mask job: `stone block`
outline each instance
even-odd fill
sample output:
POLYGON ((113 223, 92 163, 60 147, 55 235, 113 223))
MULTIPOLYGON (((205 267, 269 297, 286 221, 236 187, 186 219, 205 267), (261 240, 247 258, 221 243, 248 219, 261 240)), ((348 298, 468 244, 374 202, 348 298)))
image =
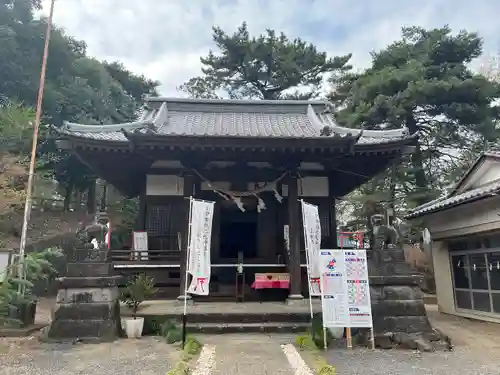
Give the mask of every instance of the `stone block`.
POLYGON ((400 301, 396 300, 386 300, 384 301, 372 302, 372 312, 373 316, 426 316, 425 306, 423 302, 419 300, 404 300, 400 301))
POLYGON ((119 292, 117 288, 80 288, 76 289, 63 289, 59 290, 56 299, 56 303, 60 304, 71 303, 82 303, 105 302, 112 302, 118 299, 119 295, 119 292))
POLYGON ((76 340, 74 339, 85 340, 113 341, 120 336, 120 321, 115 319, 111 320, 87 320, 83 321, 77 320, 64 320, 60 319, 53 321, 49 329, 48 335, 49 339, 62 340, 76 340))
POLYGON ((112 275, 114 271, 112 263, 67 263, 67 277, 104 277, 112 275))
POLYGON ((97 289, 106 288, 118 287, 125 284, 125 278, 122 276, 116 275, 118 276, 98 277, 88 277, 84 278, 78 277, 68 277, 58 278, 55 283, 58 289, 71 289, 94 288, 99 288, 97 289))
POLYGON ((93 288, 63 289, 59 290, 53 319, 48 332, 48 339, 57 341, 76 340, 107 341, 117 339, 121 332, 120 311, 120 307, 118 299, 118 287, 111 287, 109 288, 93 288))
POLYGON ((57 304, 54 314, 54 320, 72 320, 76 321, 93 320, 108 320, 113 318, 116 313, 116 303, 94 303, 76 304, 72 303, 66 304, 57 304))
POLYGON ((370 281, 370 292, 372 305, 373 325, 377 347, 390 348, 399 346, 426 351, 439 346, 444 340, 437 340, 437 336, 430 324, 426 313, 423 295, 419 285, 422 279, 421 275, 412 270, 405 260, 404 251, 398 248, 375 251, 371 251, 368 262, 370 281))
POLYGON ((423 294, 419 288, 414 286, 394 285, 388 285, 383 287, 382 292, 382 300, 418 300, 423 299, 423 294))
POLYGON ((109 254, 109 250, 105 249, 87 249, 73 248, 66 251, 66 258, 68 262, 75 263, 85 263, 102 262, 100 263, 106 262, 110 259, 109 254))
POLYGON ((389 332, 401 332, 409 334, 418 333, 431 332, 432 328, 426 315, 422 316, 373 316, 373 323, 375 334, 381 334, 389 332))

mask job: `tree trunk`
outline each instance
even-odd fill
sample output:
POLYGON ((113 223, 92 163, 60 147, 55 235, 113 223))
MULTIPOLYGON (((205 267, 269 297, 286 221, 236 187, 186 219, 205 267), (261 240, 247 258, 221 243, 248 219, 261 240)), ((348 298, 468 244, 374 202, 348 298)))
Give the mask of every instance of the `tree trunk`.
MULTIPOLYGON (((422 154, 420 144, 416 139, 416 147, 411 157, 411 161, 414 172, 415 177, 416 193, 415 200, 418 205, 424 204, 427 200, 426 193, 428 189, 428 180, 424 170, 422 154)), ((412 113, 408 115, 406 119, 406 124, 411 135, 415 134, 418 130, 417 123, 412 113)))
POLYGON ((67 186, 65 190, 65 194, 64 198, 63 209, 65 211, 69 211, 72 199, 71 199, 73 194, 74 184, 70 181, 67 186))
POLYGON ((395 206, 396 184, 396 165, 393 165, 391 168, 390 190, 390 202, 389 202, 391 213, 388 217, 388 223, 389 225, 393 225, 395 216, 395 206))
POLYGON ((93 180, 90 184, 87 191, 87 199, 86 203, 87 213, 90 214, 95 214, 96 212, 96 180, 93 180))

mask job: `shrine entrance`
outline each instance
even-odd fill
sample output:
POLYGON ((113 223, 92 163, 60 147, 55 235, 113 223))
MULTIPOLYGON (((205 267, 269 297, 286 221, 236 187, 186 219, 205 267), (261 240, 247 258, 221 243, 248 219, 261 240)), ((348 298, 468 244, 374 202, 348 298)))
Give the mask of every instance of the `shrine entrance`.
POLYGON ((237 262, 239 258, 246 259, 257 257, 257 212, 242 211, 238 209, 227 208, 221 213, 220 232, 220 258, 224 260, 233 260, 237 262))
POLYGON ((214 294, 233 299, 239 295, 241 296, 248 292, 253 279, 248 273, 249 269, 245 269, 246 278, 242 276, 242 272, 238 272, 238 265, 252 262, 258 255, 258 213, 254 210, 247 210, 243 211, 239 208, 231 201, 221 201, 219 208, 218 233, 218 249, 216 257, 212 262, 212 281, 214 284, 214 294))

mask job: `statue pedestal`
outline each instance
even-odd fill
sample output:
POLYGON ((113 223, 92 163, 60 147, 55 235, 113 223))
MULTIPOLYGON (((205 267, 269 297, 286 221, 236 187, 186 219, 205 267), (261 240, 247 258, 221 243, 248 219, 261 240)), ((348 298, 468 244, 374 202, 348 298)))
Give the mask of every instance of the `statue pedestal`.
MULTIPOLYGON (((431 351, 437 348, 446 348, 450 340, 431 327, 426 312, 422 292, 419 286, 421 275, 411 269, 405 261, 404 251, 398 248, 368 251, 368 262, 370 281, 370 290, 373 319, 373 325, 376 345, 382 348, 403 347, 410 349, 418 349, 422 351, 431 351)), ((362 332, 362 340, 368 342, 369 338, 369 332, 362 332)))
POLYGON ((112 276, 113 269, 112 264, 108 258, 108 249, 72 249, 67 252, 67 277, 58 279, 59 284, 55 310, 52 322, 48 332, 48 339, 60 341, 69 340, 102 341, 112 341, 119 337, 121 332, 119 297, 118 284, 121 276, 112 276))

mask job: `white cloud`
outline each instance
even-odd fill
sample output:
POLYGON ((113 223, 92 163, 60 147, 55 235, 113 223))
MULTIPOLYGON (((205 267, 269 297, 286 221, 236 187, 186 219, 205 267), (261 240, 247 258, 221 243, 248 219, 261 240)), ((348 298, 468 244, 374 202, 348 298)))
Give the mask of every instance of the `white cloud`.
MULTIPOLYGON (((493 0, 485 0, 473 2, 466 0, 424 0, 409 2, 392 0, 378 1, 354 0, 212 0, 56 0, 54 22, 65 29, 68 34, 87 42, 89 54, 100 59, 119 60, 132 70, 162 82, 161 90, 164 95, 179 96, 176 87, 200 72, 199 56, 206 54, 213 47, 211 39, 211 27, 216 24, 231 33, 244 19, 253 33, 259 33, 269 28, 284 32, 290 37, 301 37, 315 44, 332 55, 339 55, 352 52, 354 66, 361 68, 368 64, 370 51, 382 48, 399 37, 401 26, 417 25, 427 27, 438 27, 448 24, 456 31, 463 29, 479 32, 485 41, 485 53, 494 54, 500 46, 500 26, 496 16, 500 11, 500 3, 493 0)), ((44 0, 45 6, 44 12, 48 11, 48 0, 44 0)))

